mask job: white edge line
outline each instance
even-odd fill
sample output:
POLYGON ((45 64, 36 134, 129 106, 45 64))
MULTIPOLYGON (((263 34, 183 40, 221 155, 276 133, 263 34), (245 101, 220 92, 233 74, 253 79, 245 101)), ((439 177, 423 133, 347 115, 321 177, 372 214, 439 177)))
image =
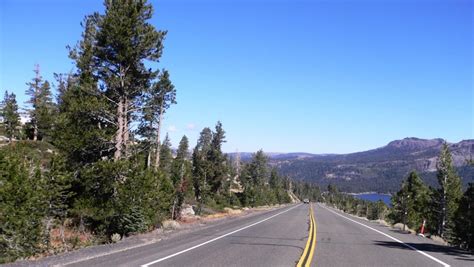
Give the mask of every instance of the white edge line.
POLYGON ((151 265, 155 264, 168 259, 179 255, 184 253, 195 249, 210 243, 216 241, 225 237, 241 231, 256 225, 271 219, 277 216, 287 212, 301 205, 301 204, 290 208, 286 210, 271 216, 267 218, 254 223, 238 229, 220 236, 189 248, 178 252, 167 256, 148 263, 141 265, 141 267, 147 267, 151 265))
POLYGON ((358 224, 372 230, 389 238, 413 250, 419 253, 444 266, 445 267, 450 267, 450 265, 426 253, 417 249, 414 247, 408 244, 404 243, 404 242, 385 233, 371 227, 359 222, 342 215, 322 205, 320 205, 320 206, 333 213, 348 220, 358 224))

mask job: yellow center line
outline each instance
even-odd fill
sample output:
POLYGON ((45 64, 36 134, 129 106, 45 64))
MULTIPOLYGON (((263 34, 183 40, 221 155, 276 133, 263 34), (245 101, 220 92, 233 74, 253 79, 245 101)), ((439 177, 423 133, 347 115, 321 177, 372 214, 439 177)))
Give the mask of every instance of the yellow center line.
POLYGON ((310 253, 306 266, 310 266, 311 264, 312 258, 313 260, 314 253, 316 246, 317 240, 316 236, 317 228, 314 216, 314 212, 311 204, 311 211, 310 209, 312 221, 314 226, 313 229, 314 233, 313 234, 313 245, 311 250, 310 253))
POLYGON ((304 250, 296 266, 299 267, 306 267, 310 266, 313 257, 316 244, 316 225, 313 213, 312 204, 310 204, 309 213, 310 211, 310 226, 308 239, 304 250))

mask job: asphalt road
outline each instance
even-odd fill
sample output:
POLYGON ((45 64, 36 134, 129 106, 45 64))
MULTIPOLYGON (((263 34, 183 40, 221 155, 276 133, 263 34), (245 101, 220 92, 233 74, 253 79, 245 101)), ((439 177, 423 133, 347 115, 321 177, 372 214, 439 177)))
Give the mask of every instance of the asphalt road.
MULTIPOLYGON (((309 228, 309 204, 299 204, 262 213, 253 216, 236 218, 220 224, 191 232, 181 234, 160 242, 87 260, 78 261, 66 266, 295 266, 300 258, 307 244, 309 228)), ((313 204, 314 215, 316 223, 316 245, 310 266, 455 266, 474 266, 474 256, 439 244, 429 239, 413 235, 400 233, 388 227, 354 217, 328 208, 320 204, 313 204)))
POLYGON ((474 266, 474 256, 459 250, 441 245, 427 238, 401 232, 379 224, 361 219, 328 208, 319 204, 313 206, 317 227, 317 242, 312 266, 449 266, 474 266))
POLYGON ((197 266, 295 266, 305 246, 308 233, 308 205, 299 204, 294 206, 263 213, 249 218, 240 218, 221 225, 182 235, 178 237, 135 249, 128 250, 120 253, 80 262, 67 266, 197 266))

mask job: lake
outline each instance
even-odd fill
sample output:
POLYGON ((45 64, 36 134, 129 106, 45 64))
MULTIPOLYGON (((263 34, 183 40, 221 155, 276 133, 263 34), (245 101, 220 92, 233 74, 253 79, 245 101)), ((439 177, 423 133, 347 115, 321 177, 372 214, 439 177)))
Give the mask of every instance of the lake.
POLYGON ((376 202, 380 200, 381 200, 386 204, 389 206, 391 206, 391 195, 386 194, 370 193, 364 193, 362 194, 356 194, 353 196, 360 199, 367 200, 372 202, 376 202))

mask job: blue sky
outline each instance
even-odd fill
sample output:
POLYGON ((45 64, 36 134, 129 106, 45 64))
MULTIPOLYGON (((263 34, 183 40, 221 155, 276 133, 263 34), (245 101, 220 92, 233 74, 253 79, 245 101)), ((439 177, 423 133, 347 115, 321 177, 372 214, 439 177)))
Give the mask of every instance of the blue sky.
MULTIPOLYGON (((406 137, 435 138, 440 137, 452 142, 474 138, 473 49, 473 1, 452 1, 406 0, 368 1, 236 0, 232 1, 190 0, 154 0, 155 14, 152 22, 157 28, 169 30, 160 67, 168 68, 176 88, 178 104, 171 107, 166 116, 165 127, 176 146, 183 133, 190 137, 193 146, 200 129, 221 120, 227 133, 226 152, 262 150, 277 152, 345 153, 370 149, 384 145, 392 140, 406 137)), ((2 0, 0 6, 0 94, 8 90, 16 93, 20 103, 25 101, 26 84, 33 76, 33 64, 40 63, 43 77, 51 81, 54 72, 70 72, 73 66, 67 55, 66 45, 76 45, 82 31, 80 23, 85 15, 103 10, 102 1, 64 0, 2 0)))

